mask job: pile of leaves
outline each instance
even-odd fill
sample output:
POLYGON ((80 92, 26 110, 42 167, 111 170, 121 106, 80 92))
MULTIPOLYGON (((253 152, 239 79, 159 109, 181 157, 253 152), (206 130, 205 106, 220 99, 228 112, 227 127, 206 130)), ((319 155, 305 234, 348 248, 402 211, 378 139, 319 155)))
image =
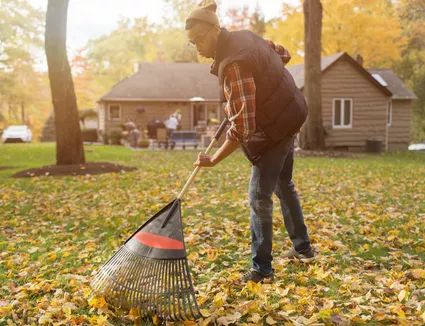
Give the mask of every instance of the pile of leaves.
MULTIPOLYGON (((249 204, 247 197, 250 166, 241 153, 236 153, 214 168, 201 170, 183 201, 183 216, 185 237, 190 265, 199 303, 205 316, 199 325, 329 325, 394 324, 419 325, 425 322, 425 158, 421 153, 373 156, 350 158, 303 157, 296 159, 294 177, 312 242, 320 253, 318 260, 310 264, 290 262, 280 258, 290 246, 276 197, 274 215, 274 266, 276 275, 274 284, 241 283, 240 277, 250 266, 249 204)), ((9 178, 16 170, 5 168, 0 175, 0 325, 90 325, 162 324, 156 316, 148 320, 141 320, 136 309, 126 312, 111 308, 102 297, 90 296, 89 282, 93 274, 127 238, 142 223, 175 197, 190 174, 197 151, 147 151, 133 152, 124 148, 91 147, 88 153, 89 161, 108 161, 138 167, 136 171, 110 174, 67 177, 39 177, 19 179, 9 178)), ((26 166, 26 155, 19 162, 13 154, 3 159, 4 166, 26 166)), ((45 149, 54 157, 53 146, 45 149)))

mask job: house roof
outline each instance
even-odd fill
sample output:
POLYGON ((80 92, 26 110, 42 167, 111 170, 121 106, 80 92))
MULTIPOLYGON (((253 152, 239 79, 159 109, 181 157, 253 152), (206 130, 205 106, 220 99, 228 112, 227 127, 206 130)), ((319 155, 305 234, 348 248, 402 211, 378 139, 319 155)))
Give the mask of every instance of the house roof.
MULTIPOLYGON (((326 57, 322 57, 321 64, 322 73, 328 69, 335 63, 341 59, 344 58, 348 59, 354 66, 357 69, 362 73, 373 83, 381 89, 386 89, 388 95, 392 96, 393 99, 405 99, 412 100, 417 99, 416 95, 410 90, 407 87, 391 69, 366 69, 350 56, 344 52, 340 52, 326 57), (372 76, 377 74, 381 77, 372 76)), ((299 64, 297 65, 289 66, 288 69, 293 76, 297 86, 301 89, 304 87, 304 64, 299 64)))
MULTIPOLYGON (((380 83, 360 64, 349 55, 344 52, 340 52, 329 56, 322 57, 321 62, 321 70, 323 74, 332 66, 337 62, 344 59, 351 63, 351 64, 373 84, 384 93, 389 96, 393 96, 392 92, 388 88, 384 86, 380 83)), ((304 87, 304 64, 297 64, 299 65, 288 66, 287 68, 293 76, 297 86, 301 89, 305 88, 304 87)))
POLYGON ((416 95, 409 89, 407 87, 395 73, 390 69, 379 69, 375 68, 367 70, 373 75, 378 75, 377 77, 379 80, 379 75, 382 78, 383 82, 387 84, 386 86, 393 94, 393 99, 404 99, 413 100, 417 99, 416 95))
MULTIPOLYGON (((134 74, 114 85, 110 92, 103 96, 99 101, 180 101, 184 102, 199 98, 209 101, 219 102, 219 90, 217 77, 210 73, 210 64, 188 63, 140 63, 138 72, 134 74)), ((394 99, 416 99, 415 94, 409 90, 399 78, 389 69, 373 69, 367 70, 349 55, 343 51, 329 56, 322 57, 321 64, 322 73, 324 73, 337 62, 344 59, 349 62, 374 85, 384 93, 394 99), (374 78, 371 74, 379 74, 380 78, 378 77, 374 78)), ((304 87, 304 64, 299 64, 286 67, 293 76, 297 86, 301 89, 304 87)))
POLYGON ((103 96, 99 101, 190 101, 191 98, 199 97, 207 101, 219 101, 219 90, 217 77, 210 73, 210 64, 188 63, 140 63, 138 72, 114 85, 110 92, 103 96))
MULTIPOLYGON (((298 88, 302 89, 304 86, 304 64, 299 64, 295 65, 287 66, 288 71, 289 70, 293 77, 298 88)), ((341 58, 344 54, 345 53, 341 52, 330 56, 322 57, 321 60, 321 66, 322 72, 324 71, 330 66, 341 58)))

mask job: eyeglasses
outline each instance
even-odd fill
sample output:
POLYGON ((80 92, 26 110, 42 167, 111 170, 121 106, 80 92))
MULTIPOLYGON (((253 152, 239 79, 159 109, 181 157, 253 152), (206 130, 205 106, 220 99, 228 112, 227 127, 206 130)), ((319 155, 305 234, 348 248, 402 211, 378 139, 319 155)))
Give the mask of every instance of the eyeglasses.
POLYGON ((195 39, 191 40, 189 40, 189 44, 195 46, 200 43, 205 40, 205 38, 209 33, 212 29, 211 27, 209 30, 204 33, 204 34, 199 36, 195 39))

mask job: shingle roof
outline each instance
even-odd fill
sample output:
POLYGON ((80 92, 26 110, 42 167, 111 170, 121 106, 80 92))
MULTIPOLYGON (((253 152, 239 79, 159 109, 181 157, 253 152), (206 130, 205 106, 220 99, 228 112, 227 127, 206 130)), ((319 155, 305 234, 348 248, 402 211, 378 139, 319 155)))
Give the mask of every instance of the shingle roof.
MULTIPOLYGON (((322 57, 321 62, 321 68, 322 74, 334 64, 341 59, 345 59, 366 78, 379 89, 388 96, 392 96, 390 90, 377 81, 366 69, 350 56, 344 52, 340 52, 329 56, 322 57)), ((288 69, 294 76, 295 81, 297 86, 301 89, 304 87, 304 64, 293 66, 289 66, 288 69)))
POLYGON ((194 97, 201 97, 207 101, 219 101, 219 90, 217 77, 210 73, 210 65, 206 64, 190 63, 141 63, 138 72, 121 81, 114 86, 109 93, 103 96, 100 100, 112 101, 116 100, 123 101, 150 101, 188 101, 194 97))
MULTIPOLYGON (((217 77, 210 73, 210 64, 186 63, 143 63, 139 65, 139 71, 131 76, 121 81, 114 86, 111 91, 102 97, 99 101, 188 101, 192 98, 196 97, 200 97, 208 101, 219 101, 219 90, 217 77)), ((347 54, 343 52, 341 52, 328 56, 322 57, 321 64, 322 73, 343 57, 347 58, 360 71, 373 83, 389 96, 393 96, 394 99, 416 99, 416 97, 390 69, 374 69, 366 70, 347 54), (384 86, 372 77, 371 73, 379 73, 388 84, 384 86)), ((294 78, 297 86, 301 89, 304 87, 304 63, 287 67, 294 78)))
MULTIPOLYGON (((304 87, 304 64, 299 64, 295 65, 287 66, 287 68, 293 76, 297 86, 300 89, 304 87)), ((321 67, 322 71, 326 70, 326 69, 344 55, 344 52, 340 52, 335 54, 321 58, 321 67)))
POLYGON ((410 90, 407 87, 395 73, 390 69, 379 69, 375 68, 367 70, 372 74, 379 74, 383 80, 387 83, 387 87, 393 94, 393 99, 407 99, 412 100, 417 99, 416 95, 410 90))
MULTIPOLYGON (((381 87, 385 88, 391 92, 393 99, 406 99, 413 100, 417 98, 413 92, 407 88, 407 87, 394 72, 390 69, 363 69, 369 73, 371 78, 370 78, 374 83, 378 82, 381 87), (373 80, 372 79, 373 78, 372 74, 379 74, 384 80, 388 85, 385 86, 380 84, 379 81, 373 80)), ((300 64, 287 67, 293 76, 297 86, 301 89, 304 87, 304 64, 300 64)), ((360 68, 358 64, 349 56, 343 52, 341 52, 329 56, 323 57, 322 56, 321 65, 322 72, 329 68, 333 64, 341 58, 341 57, 346 56, 351 59, 350 61, 354 62, 358 68, 360 68)))

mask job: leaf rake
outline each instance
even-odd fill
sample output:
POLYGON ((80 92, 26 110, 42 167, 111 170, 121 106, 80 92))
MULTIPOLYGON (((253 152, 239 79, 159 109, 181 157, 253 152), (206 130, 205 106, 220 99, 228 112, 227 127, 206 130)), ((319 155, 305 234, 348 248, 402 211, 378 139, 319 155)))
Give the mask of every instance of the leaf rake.
MULTIPOLYGON (((116 307, 137 308, 142 318, 156 314, 160 318, 173 321, 184 320, 195 320, 202 317, 195 295, 186 253, 181 214, 181 199, 201 167, 197 166, 194 170, 176 199, 169 203, 137 229, 97 272, 91 281, 92 293, 103 295, 107 302, 116 307)), ((228 120, 224 119, 204 154, 209 153, 214 145, 219 139, 227 124, 228 120)))

